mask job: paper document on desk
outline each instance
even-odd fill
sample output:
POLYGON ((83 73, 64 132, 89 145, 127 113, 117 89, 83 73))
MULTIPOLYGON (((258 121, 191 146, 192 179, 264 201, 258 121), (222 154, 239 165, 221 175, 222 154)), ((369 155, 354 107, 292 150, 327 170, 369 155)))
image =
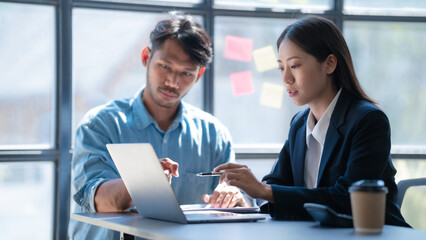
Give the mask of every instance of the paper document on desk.
POLYGON ((181 209, 185 212, 194 211, 210 211, 214 210, 227 212, 242 213, 257 213, 260 211, 259 207, 243 207, 223 208, 213 208, 209 205, 211 204, 189 204, 187 205, 180 205, 181 209))

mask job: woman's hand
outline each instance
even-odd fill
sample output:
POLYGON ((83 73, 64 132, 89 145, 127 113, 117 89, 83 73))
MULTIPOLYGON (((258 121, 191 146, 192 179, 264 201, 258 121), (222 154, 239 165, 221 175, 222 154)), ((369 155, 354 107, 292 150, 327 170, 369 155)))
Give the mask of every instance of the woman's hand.
POLYGON ((218 166, 213 170, 219 172, 219 171, 223 172, 220 181, 229 184, 227 185, 238 187, 251 197, 256 198, 264 199, 272 203, 274 202, 272 189, 270 185, 258 181, 251 171, 246 165, 242 165, 233 163, 227 163, 218 166))

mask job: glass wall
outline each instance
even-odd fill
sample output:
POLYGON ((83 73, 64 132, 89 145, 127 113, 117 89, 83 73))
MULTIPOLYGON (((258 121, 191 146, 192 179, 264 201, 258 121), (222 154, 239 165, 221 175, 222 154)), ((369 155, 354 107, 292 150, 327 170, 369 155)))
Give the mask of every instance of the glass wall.
POLYGON ((424 123, 426 118, 426 108, 418 104, 426 102, 426 76, 421 69, 426 65, 426 48, 422 47, 426 34, 426 23, 421 23, 366 21, 344 21, 344 34, 353 57, 356 72, 359 79, 366 91, 379 105, 389 117, 392 129, 392 144, 397 145, 426 145, 426 127, 424 123))
MULTIPOLYGON (((74 120, 73 125, 74 132, 79 122, 88 110, 112 100, 132 97, 146 84, 146 69, 142 64, 140 56, 144 46, 150 46, 149 35, 157 21, 164 19, 167 15, 160 13, 117 11, 77 8, 73 10, 73 95, 74 105, 73 116, 74 120)), ((199 108, 203 106, 202 93, 203 79, 199 80, 185 97, 184 100, 199 108)), ((199 23, 203 22, 201 17, 194 16, 199 23)))
POLYGON ((215 45, 214 98, 215 114, 230 130, 236 144, 252 145, 259 144, 264 145, 282 143, 286 140, 291 118, 302 108, 295 107, 291 100, 284 94, 285 90, 278 70, 276 44, 276 38, 286 26, 292 23, 294 19, 251 18, 243 17, 223 17, 215 17, 215 36, 214 41, 215 45), (240 27, 241 26, 250 26, 250 31, 240 27))
POLYGON ((54 226, 54 194, 55 190, 54 169, 54 162, 36 162, 33 157, 28 157, 26 162, 5 161, 5 159, 24 160, 18 156, 12 157, 22 151, 33 150, 36 156, 42 150, 54 149, 55 145, 54 139, 55 129, 55 89, 56 85, 55 50, 55 8, 51 6, 0 2, 0 147, 0 225, 2 229, 1 238, 8 239, 52 239, 54 226))
POLYGON ((2 226, 2 232, 1 234, 3 239, 24 239, 43 240, 52 239, 52 235, 54 226, 53 221, 54 207, 54 166, 53 162, 10 162, 6 163, 0 163, 0 226, 2 226))
POLYGON ((53 148, 55 105, 55 36, 54 7, 0 2, 0 112, 2 119, 0 123, 0 149, 26 149, 53 148))
POLYGON ((368 0, 344 0, 344 13, 349 14, 355 14, 378 15, 384 15, 407 16, 426 16, 426 2, 422 0, 403 0, 405 1, 397 0, 374 1, 368 0))
POLYGON ((271 8, 273 11, 300 10, 307 13, 314 13, 323 12, 332 8, 333 0, 214 0, 214 6, 217 8, 222 8, 239 9, 237 10, 246 9, 255 10, 258 8, 271 8))

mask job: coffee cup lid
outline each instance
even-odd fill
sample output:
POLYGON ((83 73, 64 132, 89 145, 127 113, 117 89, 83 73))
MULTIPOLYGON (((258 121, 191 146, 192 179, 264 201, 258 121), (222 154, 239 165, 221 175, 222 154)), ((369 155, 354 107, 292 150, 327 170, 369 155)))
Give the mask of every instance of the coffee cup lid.
POLYGON ((376 192, 383 192, 387 193, 388 192, 388 188, 384 185, 384 181, 382 180, 377 180, 370 179, 366 180, 360 180, 356 182, 353 183, 349 188, 349 192, 359 191, 376 192))

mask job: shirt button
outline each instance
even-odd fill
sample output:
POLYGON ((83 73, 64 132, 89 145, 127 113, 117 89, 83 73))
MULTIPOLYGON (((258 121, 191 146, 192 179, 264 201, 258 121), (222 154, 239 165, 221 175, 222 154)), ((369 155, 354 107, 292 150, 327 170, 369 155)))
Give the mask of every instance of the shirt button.
POLYGON ((164 139, 163 142, 165 145, 167 143, 167 139, 164 139))

